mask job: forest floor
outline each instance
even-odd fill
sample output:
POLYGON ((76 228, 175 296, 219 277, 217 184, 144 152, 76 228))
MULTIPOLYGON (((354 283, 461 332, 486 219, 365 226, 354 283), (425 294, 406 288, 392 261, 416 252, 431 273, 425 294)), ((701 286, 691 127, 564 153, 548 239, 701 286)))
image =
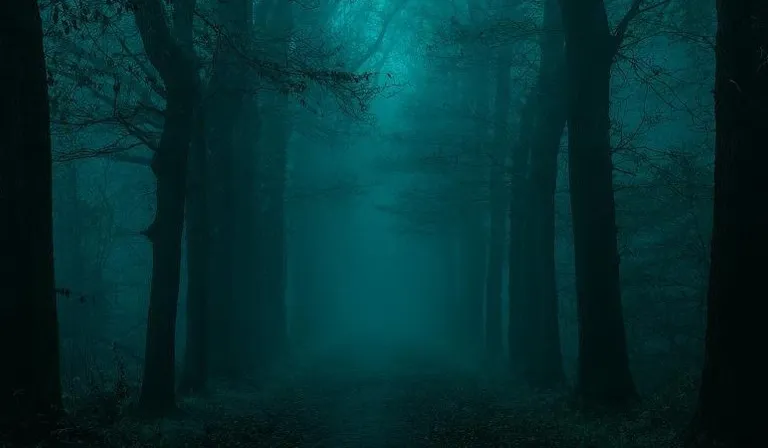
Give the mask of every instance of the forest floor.
POLYGON ((348 359, 326 357, 294 364, 261 387, 215 385, 205 397, 183 399, 179 417, 161 421, 143 421, 117 409, 107 410, 116 403, 102 400, 89 410, 72 414, 51 440, 35 446, 151 447, 289 447, 346 448, 488 447, 597 448, 649 447, 660 448, 677 446, 680 430, 688 422, 694 389, 686 380, 651 398, 626 413, 598 416, 585 414, 575 409, 563 395, 534 393, 510 384, 509 380, 461 366, 427 361, 418 357, 380 365, 355 363, 348 359))

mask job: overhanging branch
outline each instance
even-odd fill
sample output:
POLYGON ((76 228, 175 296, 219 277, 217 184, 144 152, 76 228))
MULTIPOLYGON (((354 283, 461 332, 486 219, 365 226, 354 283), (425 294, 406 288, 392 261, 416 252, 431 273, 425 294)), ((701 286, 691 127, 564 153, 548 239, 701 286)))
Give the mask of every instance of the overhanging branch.
POLYGON ((665 6, 669 4, 671 0, 662 0, 644 7, 643 6, 645 0, 633 0, 630 8, 621 20, 617 25, 613 34, 614 40, 614 46, 613 55, 615 56, 618 52, 625 38, 631 22, 640 15, 665 6))

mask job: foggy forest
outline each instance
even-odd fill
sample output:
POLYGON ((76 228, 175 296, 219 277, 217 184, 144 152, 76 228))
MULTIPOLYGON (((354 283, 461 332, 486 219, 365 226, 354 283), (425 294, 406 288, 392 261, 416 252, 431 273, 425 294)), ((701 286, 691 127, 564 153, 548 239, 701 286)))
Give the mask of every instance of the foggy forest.
POLYGON ((768 246, 768 2, 760 0, 0 0, 0 447, 320 447, 756 448, 765 444, 766 367, 761 367, 768 246))

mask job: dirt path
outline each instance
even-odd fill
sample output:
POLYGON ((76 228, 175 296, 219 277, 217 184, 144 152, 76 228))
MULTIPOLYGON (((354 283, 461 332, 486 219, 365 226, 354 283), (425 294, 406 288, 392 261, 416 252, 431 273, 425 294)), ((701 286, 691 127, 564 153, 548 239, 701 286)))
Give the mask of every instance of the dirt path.
POLYGON ((674 427, 660 427, 654 413, 638 412, 634 420, 618 415, 613 418, 590 419, 567 408, 563 397, 535 394, 511 383, 508 377, 491 378, 443 360, 409 357, 363 362, 357 357, 340 358, 329 356, 286 367, 269 382, 255 381, 256 387, 216 385, 206 397, 193 397, 182 402, 183 418, 152 423, 121 418, 110 425, 83 414, 59 435, 64 438, 52 446, 152 447, 249 448, 414 448, 442 447, 459 448, 503 447, 570 448, 580 447, 599 448, 672 447, 676 438, 674 427))
POLYGON ((401 400, 401 392, 393 382, 380 380, 373 382, 365 382, 349 388, 334 398, 328 411, 329 426, 331 435, 328 444, 329 448, 350 448, 365 447, 376 448, 394 446, 391 441, 402 434, 402 425, 404 417, 402 410, 398 405, 401 400))
POLYGON ((440 446, 441 434, 453 430, 452 420, 458 422, 462 417, 473 420, 493 406, 494 395, 485 381, 453 366, 414 360, 403 362, 357 363, 347 360, 324 360, 293 380, 297 387, 288 389, 289 394, 300 395, 304 417, 295 420, 309 421, 306 415, 314 416, 315 428, 305 427, 297 430, 304 433, 322 435, 315 443, 304 445, 328 448, 366 448, 440 446))

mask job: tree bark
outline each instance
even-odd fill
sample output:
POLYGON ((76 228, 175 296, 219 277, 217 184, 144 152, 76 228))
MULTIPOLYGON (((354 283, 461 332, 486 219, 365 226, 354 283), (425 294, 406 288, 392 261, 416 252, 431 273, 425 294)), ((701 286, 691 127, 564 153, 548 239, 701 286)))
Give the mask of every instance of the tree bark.
POLYGON ((243 108, 243 100, 246 83, 243 77, 243 67, 234 45, 245 37, 249 30, 248 1, 236 0, 217 5, 217 15, 230 40, 223 43, 216 60, 206 94, 206 142, 211 154, 210 161, 210 221, 212 226, 210 295, 216 299, 209 304, 208 311, 210 322, 208 347, 212 374, 232 378, 240 375, 244 345, 251 343, 240 336, 242 325, 237 324, 240 317, 248 318, 241 311, 235 288, 239 276, 236 275, 237 227, 239 188, 234 174, 237 170, 235 133, 243 108))
MULTIPOLYGON (((247 269, 257 272, 255 277, 252 271, 248 278, 258 278, 258 283, 253 290, 257 299, 256 317, 258 332, 258 358, 260 371, 267 371, 287 348, 286 268, 285 195, 287 159, 286 154, 292 130, 287 98, 282 92, 266 92, 253 100, 253 110, 246 126, 250 130, 254 125, 260 130, 255 139, 249 131, 250 140, 256 143, 254 170, 248 173, 249 177, 256 180, 249 189, 251 201, 248 227, 244 229, 245 237, 253 243, 248 246, 255 256, 255 261, 247 269)), ((294 24, 293 9, 291 3, 275 2, 269 9, 262 7, 260 19, 267 30, 277 37, 275 43, 265 49, 277 60, 288 60, 290 39, 294 24)))
POLYGON ((260 178, 263 186, 260 192, 259 237, 260 272, 261 284, 259 290, 261 305, 259 321, 262 329, 263 359, 268 364, 274 361, 285 348, 287 340, 285 290, 286 285, 285 222, 285 213, 286 151, 291 132, 286 109, 285 98, 277 97, 270 112, 264 116, 260 154, 260 178))
POLYGON ((526 234, 525 240, 529 242, 527 269, 525 276, 530 282, 528 324, 526 328, 530 330, 525 347, 524 376, 531 385, 543 388, 552 388, 561 385, 565 379, 561 356, 556 275, 555 252, 555 193, 557 181, 559 147, 566 121, 567 107, 567 93, 564 81, 565 61, 563 35, 558 31, 561 27, 560 13, 557 0, 546 0, 543 25, 546 31, 541 40, 541 61, 535 93, 536 115, 532 130, 530 164, 526 234))
POLYGON ((197 393, 205 390, 208 374, 208 318, 207 313, 209 289, 209 255, 210 233, 208 214, 207 187, 207 147, 205 143, 203 109, 199 108, 194 129, 195 135, 191 145, 186 210, 187 262, 187 317, 185 355, 183 371, 180 389, 183 393, 197 393))
POLYGON ((764 282, 758 272, 764 272, 766 267, 768 217, 762 204, 768 196, 768 185, 765 180, 765 168, 768 164, 765 127, 768 122, 768 71, 765 65, 765 50, 768 46, 768 4, 760 1, 719 1, 717 5, 718 24, 716 40, 715 109, 716 137, 714 191, 714 215, 708 299, 705 357, 697 411, 686 446, 699 448, 722 447, 754 447, 765 441, 762 413, 755 411, 764 405, 766 369, 754 346, 764 339, 764 307, 756 292, 764 290, 764 282))
POLYGON ((570 190, 573 225, 578 318, 579 322, 579 350, 577 391, 586 404, 620 406, 633 399, 636 393, 629 367, 621 298, 611 152, 609 115, 611 66, 616 53, 617 38, 610 31, 603 0, 560 0, 565 31, 568 99, 568 131, 570 190))
MULTIPOLYGON (((154 220, 145 233, 152 245, 153 261, 146 341, 144 372, 138 407, 144 414, 161 416, 175 411, 175 337, 181 263, 181 251, 187 181, 188 157, 196 111, 200 102, 200 87, 195 58, 173 37, 165 19, 164 7, 159 0, 133 0, 131 5, 138 30, 150 61, 163 79, 167 92, 163 129, 158 147, 152 159, 151 168, 156 178, 156 211, 154 220)), ((189 8, 189 18, 194 7, 194 0, 179 4, 189 8)))
POLYGON ((61 407, 61 390, 59 374, 59 347, 53 259, 52 164, 47 75, 43 46, 43 30, 37 1, 0 3, 0 105, 0 201, 0 338, 4 367, 0 369, 0 431, 21 429, 21 423, 50 423, 61 407))
POLYGON ((176 322, 181 264, 181 245, 185 205, 187 159, 190 140, 190 130, 193 125, 192 115, 196 104, 194 95, 188 95, 193 86, 179 90, 168 85, 168 96, 165 114, 165 122, 160 144, 152 163, 152 170, 157 180, 156 195, 157 201, 155 218, 149 229, 145 232, 153 247, 153 262, 147 330, 144 374, 140 398, 140 406, 146 413, 163 415, 175 409, 175 344, 176 322))
POLYGON ((508 299, 509 303, 508 348, 511 369, 517 374, 522 374, 526 371, 529 336, 531 324, 526 317, 531 313, 530 281, 526 277, 526 266, 530 261, 530 242, 526 241, 528 197, 528 180, 527 176, 530 155, 532 134, 527 131, 533 128, 536 105, 534 95, 530 95, 521 112, 519 137, 511 152, 510 177, 509 233, 508 262, 508 299))

